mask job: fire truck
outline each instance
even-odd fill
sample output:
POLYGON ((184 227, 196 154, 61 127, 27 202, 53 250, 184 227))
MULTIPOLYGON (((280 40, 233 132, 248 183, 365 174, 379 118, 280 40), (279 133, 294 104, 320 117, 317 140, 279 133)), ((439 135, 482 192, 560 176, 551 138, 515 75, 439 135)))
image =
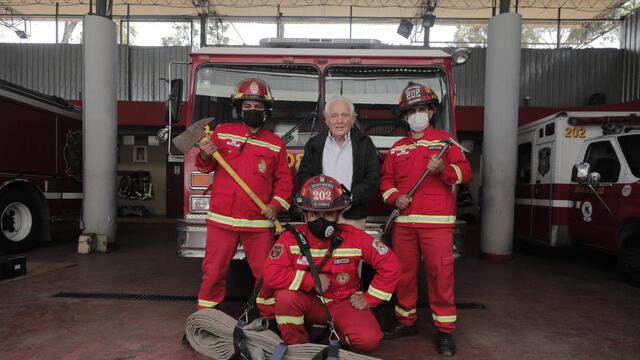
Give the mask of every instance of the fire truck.
MULTIPOLYGON (((303 154, 304 145, 313 136, 326 128, 322 113, 325 100, 337 95, 341 95, 354 102, 357 118, 356 125, 371 137, 381 153, 380 160, 392 144, 406 134, 408 128, 393 112, 403 88, 411 81, 429 85, 441 101, 433 126, 455 133, 454 91, 452 67, 465 62, 469 55, 468 49, 460 49, 450 54, 441 50, 409 48, 385 47, 376 40, 359 40, 348 42, 340 40, 306 41, 299 39, 262 39, 260 47, 205 47, 191 54, 188 100, 186 105, 187 125, 208 117, 213 117, 219 122, 231 122, 236 118, 230 97, 237 82, 248 77, 257 77, 269 83, 275 100, 271 117, 266 126, 282 138, 287 147, 289 165, 294 176, 303 154)), ((184 156, 184 218, 178 221, 178 244, 180 256, 203 257, 206 237, 205 219, 209 206, 209 195, 203 194, 216 175, 201 173, 193 166, 199 150, 193 149, 184 156)), ((370 202, 367 229, 372 235, 377 235, 392 209, 385 205, 377 194, 370 202)), ((172 123, 179 119, 182 79, 174 79, 171 86, 172 92, 168 105, 167 117, 172 123)), ((280 220, 286 222, 300 220, 293 209, 280 220)), ((169 162, 178 156, 169 144, 169 162)), ((240 247, 234 258, 241 258, 245 255, 240 247)))
POLYGON ((518 130, 517 174, 515 208, 515 233, 518 238, 535 240, 554 247, 575 244, 581 245, 618 255, 620 274, 630 283, 640 286, 640 112, 561 112, 522 126, 518 130))
POLYGON ((13 253, 25 251, 36 245, 38 241, 47 241, 51 239, 49 222, 70 219, 78 220, 83 196, 82 177, 82 114, 80 109, 59 98, 46 95, 0 80, 0 108, 2 109, 0 139, 0 214, 0 252, 13 253))

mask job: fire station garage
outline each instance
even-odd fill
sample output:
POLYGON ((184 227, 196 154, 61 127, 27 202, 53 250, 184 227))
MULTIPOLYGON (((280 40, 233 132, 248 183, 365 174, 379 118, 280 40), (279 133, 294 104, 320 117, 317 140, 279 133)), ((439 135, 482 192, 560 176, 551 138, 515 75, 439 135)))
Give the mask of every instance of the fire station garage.
POLYGON ((640 0, 354 0, 350 1, 154 0, 5 0, 0 8, 0 359, 437 359, 447 355, 463 359, 640 359, 640 95, 640 0))

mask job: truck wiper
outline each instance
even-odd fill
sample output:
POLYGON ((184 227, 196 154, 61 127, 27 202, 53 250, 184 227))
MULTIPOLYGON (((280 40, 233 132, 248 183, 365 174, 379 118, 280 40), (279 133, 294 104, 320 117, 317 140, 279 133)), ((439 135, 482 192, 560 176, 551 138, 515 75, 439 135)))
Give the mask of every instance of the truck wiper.
POLYGON ((301 121, 297 123, 294 127, 281 136, 281 138, 284 144, 287 145, 290 141, 294 139, 293 132, 305 124, 312 120, 316 120, 317 113, 315 112, 311 112, 304 117, 303 117, 301 121))

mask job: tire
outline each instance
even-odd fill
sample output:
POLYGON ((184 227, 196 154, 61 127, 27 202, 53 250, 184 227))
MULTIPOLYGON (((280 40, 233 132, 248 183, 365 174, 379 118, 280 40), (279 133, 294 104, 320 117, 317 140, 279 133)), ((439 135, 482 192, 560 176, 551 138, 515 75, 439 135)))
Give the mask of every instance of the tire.
POLYGON ((640 234, 636 233, 628 237, 624 242, 619 255, 619 270, 622 277, 629 284, 640 287, 640 234))
POLYGON ((35 247, 40 233, 43 215, 36 199, 30 192, 21 189, 13 188, 9 188, 0 192, 0 250, 10 254, 27 251, 35 247))

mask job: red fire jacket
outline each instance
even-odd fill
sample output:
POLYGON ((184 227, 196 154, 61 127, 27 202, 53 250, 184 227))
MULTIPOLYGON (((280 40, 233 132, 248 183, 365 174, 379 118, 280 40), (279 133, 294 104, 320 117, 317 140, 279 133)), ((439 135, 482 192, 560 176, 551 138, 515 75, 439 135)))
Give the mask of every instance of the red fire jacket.
MULTIPOLYGON (((393 252, 386 246, 363 231, 347 224, 339 224, 337 232, 343 239, 342 244, 334 250, 331 257, 319 271, 330 276, 331 281, 328 289, 324 293, 325 300, 330 301, 347 299, 353 294, 361 290, 361 283, 358 271, 359 263, 361 259, 373 266, 377 273, 374 277, 368 289, 363 295, 371 308, 390 299, 399 279, 402 266, 393 252)), ((264 266, 263 273, 265 284, 275 290, 284 289, 309 292, 313 290, 315 282, 306 258, 301 252, 294 236, 291 232, 285 231, 274 246, 264 266)), ((308 225, 304 224, 296 227, 308 240, 315 263, 319 264, 325 256, 329 247, 329 241, 322 241, 315 237, 308 229, 308 225)))
MULTIPOLYGON (((264 203, 272 205, 279 211, 283 209, 289 210, 293 182, 287 159, 286 149, 281 139, 271 132, 264 129, 255 134, 251 134, 248 127, 242 123, 233 123, 218 125, 211 135, 211 139, 218 149, 220 154, 264 203)), ((210 187, 211 191, 211 196, 207 223, 234 230, 247 231, 263 231, 268 228, 273 227, 273 223, 265 218, 258 207, 231 177, 228 173, 211 158, 207 161, 203 161, 200 156, 196 156, 196 167, 200 170, 207 173, 216 170, 213 183, 210 187)))
MULTIPOLYGON (((395 225, 406 225, 414 227, 453 227, 455 222, 456 202, 456 194, 454 185, 469 182, 471 175, 470 165, 459 148, 455 146, 451 146, 442 158, 445 166, 441 174, 430 173, 414 194, 410 205, 402 211, 400 216, 395 221, 395 225)), ((429 126, 425 132, 423 137, 419 139, 413 139, 410 135, 396 142, 391 148, 383 163, 380 189, 384 202, 393 205, 396 199, 403 194, 408 194, 426 169, 430 159, 438 154, 442 148, 443 144, 440 140, 452 137, 447 131, 436 130, 429 126)))

